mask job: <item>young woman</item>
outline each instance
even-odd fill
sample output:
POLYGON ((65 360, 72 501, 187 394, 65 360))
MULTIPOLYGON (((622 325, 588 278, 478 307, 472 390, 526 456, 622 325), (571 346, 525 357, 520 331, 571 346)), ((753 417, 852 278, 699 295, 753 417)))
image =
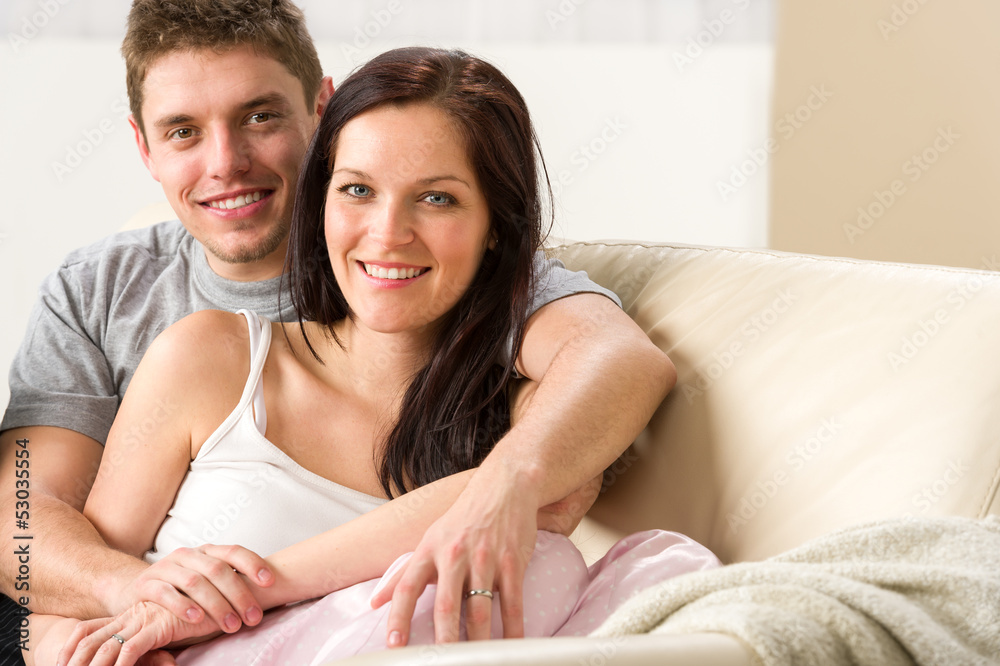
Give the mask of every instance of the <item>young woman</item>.
MULTIPOLYGON (((158 337, 137 371, 116 421, 85 513, 110 546, 155 560, 174 550, 206 543, 237 543, 268 557, 275 581, 255 593, 263 609, 318 598, 267 614, 258 626, 187 649, 178 663, 317 663, 394 644, 434 642, 434 586, 419 597, 407 637, 387 636, 386 587, 407 561, 401 546, 413 544, 511 425, 514 377, 534 275, 533 258, 542 237, 535 136, 523 98, 495 67, 466 54, 429 49, 400 49, 377 57, 346 80, 331 99, 302 168, 289 244, 288 275, 299 322, 270 323, 251 313, 202 312, 189 316, 158 337), (141 439, 127 435, 148 421, 155 421, 141 439)), ((525 636, 582 635, 636 590, 678 573, 718 565, 712 553, 678 534, 651 532, 630 536, 589 569, 566 537, 540 531, 525 577, 523 616, 525 636)), ((156 603, 142 602, 115 619, 56 623, 34 656, 42 664, 68 636, 59 664, 131 664, 148 649, 205 639, 221 630, 212 620, 188 623, 156 603)), ((464 580, 468 618, 485 616, 504 593, 481 581, 464 580)), ((501 637, 500 612, 492 612, 493 636, 501 637)))

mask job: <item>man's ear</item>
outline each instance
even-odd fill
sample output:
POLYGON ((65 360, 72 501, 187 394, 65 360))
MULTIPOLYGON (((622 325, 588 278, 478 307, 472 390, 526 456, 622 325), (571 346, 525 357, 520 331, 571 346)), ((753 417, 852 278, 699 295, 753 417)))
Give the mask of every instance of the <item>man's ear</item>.
POLYGON ((159 178, 157 172, 154 160, 151 156, 142 131, 138 123, 131 113, 128 117, 128 121, 132 128, 141 159, 155 181, 159 182, 159 178))
POLYGON ((321 116, 330 98, 334 92, 334 88, 331 76, 324 76, 321 80, 320 86, 316 101, 316 112, 318 116, 321 116))

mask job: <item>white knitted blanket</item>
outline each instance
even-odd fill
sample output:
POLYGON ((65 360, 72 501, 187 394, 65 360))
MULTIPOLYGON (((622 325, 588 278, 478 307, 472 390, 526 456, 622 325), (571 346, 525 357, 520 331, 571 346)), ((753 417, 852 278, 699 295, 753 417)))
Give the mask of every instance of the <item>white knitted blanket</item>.
POLYGON ((607 637, 649 632, 667 634, 713 632, 730 634, 745 642, 761 665, 846 664, 885 666, 921 664, 954 666, 1000 664, 1000 516, 979 520, 956 518, 883 520, 841 530, 764 561, 737 564, 680 576, 636 595, 614 613, 593 635, 607 637))

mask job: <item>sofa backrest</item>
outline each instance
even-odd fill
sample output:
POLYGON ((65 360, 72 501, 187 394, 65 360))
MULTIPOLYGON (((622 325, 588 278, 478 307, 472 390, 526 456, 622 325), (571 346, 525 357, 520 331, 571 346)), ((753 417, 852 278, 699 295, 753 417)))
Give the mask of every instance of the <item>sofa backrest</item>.
MULTIPOLYGON (((903 265, 752 250, 607 242, 557 244, 550 251, 573 270, 586 270, 592 279, 618 293, 627 312, 678 367, 678 383, 637 441, 605 475, 606 486, 588 518, 620 534, 655 527, 684 532, 714 550, 725 562, 761 559, 838 528, 871 519, 903 515, 954 515, 974 517, 1000 512, 997 489, 1000 479, 1000 273, 932 266, 903 265)), ((985 269, 997 261, 984 256, 985 269)))

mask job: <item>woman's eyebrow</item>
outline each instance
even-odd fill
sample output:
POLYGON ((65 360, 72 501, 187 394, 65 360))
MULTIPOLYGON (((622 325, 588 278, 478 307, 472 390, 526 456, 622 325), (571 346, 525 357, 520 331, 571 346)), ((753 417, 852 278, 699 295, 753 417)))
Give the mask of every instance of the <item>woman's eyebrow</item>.
POLYGON ((422 179, 418 182, 425 185, 441 181, 455 181, 460 183, 471 189, 471 187, 467 181, 455 175, 440 175, 422 179))
POLYGON ((371 176, 367 173, 363 171, 351 168, 345 168, 339 168, 332 172, 331 176, 343 172, 352 174, 358 177, 363 179, 370 180, 371 176))

